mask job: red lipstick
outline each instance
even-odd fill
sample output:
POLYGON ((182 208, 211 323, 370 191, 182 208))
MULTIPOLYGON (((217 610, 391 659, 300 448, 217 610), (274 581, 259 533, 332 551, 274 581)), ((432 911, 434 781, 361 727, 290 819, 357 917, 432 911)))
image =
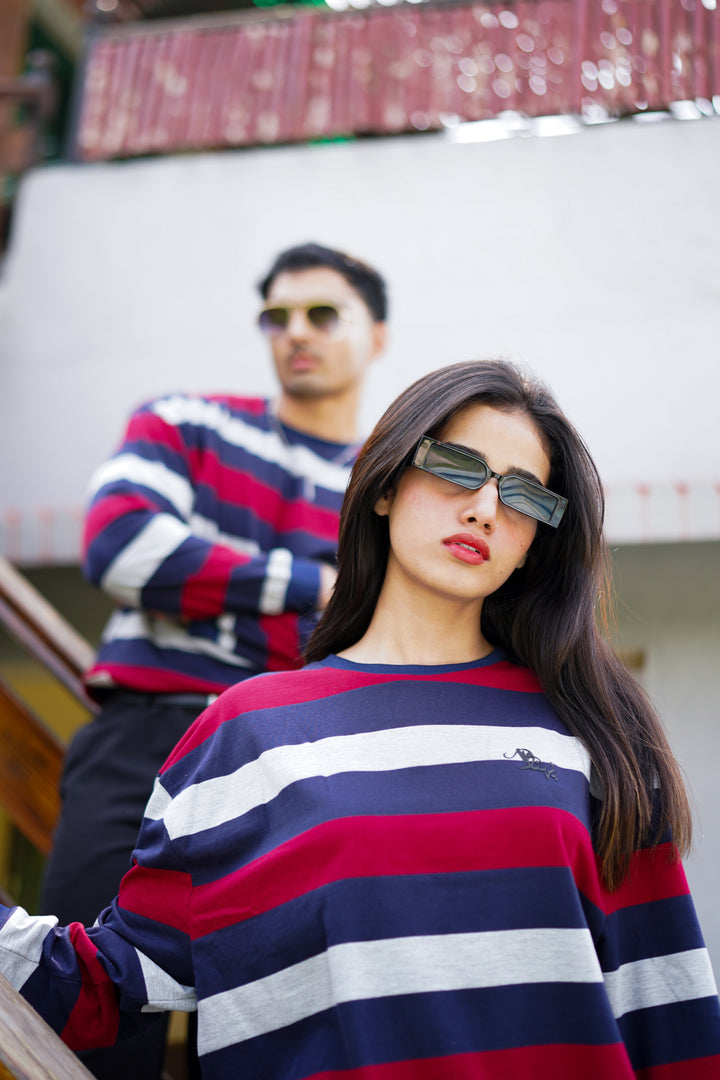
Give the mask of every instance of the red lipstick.
POLYGON ((443 544, 455 558, 470 565, 478 565, 490 559, 490 550, 488 545, 483 539, 468 533, 459 533, 443 539, 443 544))

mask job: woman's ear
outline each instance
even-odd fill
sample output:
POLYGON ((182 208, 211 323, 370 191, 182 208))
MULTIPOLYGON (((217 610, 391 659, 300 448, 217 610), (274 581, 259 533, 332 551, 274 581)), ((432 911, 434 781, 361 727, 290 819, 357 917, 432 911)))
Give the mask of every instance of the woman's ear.
POLYGON ((374 509, 375 514, 379 516, 388 516, 391 508, 393 497, 393 493, 391 492, 385 494, 379 498, 375 504, 374 509))

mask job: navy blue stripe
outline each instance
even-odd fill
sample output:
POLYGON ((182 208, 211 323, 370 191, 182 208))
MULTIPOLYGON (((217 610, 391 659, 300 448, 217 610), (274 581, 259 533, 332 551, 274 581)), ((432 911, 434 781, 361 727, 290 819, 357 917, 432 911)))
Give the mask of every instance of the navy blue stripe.
POLYGON ((696 1058, 720 1054, 720 1007, 715 996, 689 1002, 680 1002, 630 1013, 619 1019, 618 1024, 634 1067, 638 1069, 696 1058))
MULTIPOLYGON (((269 1075, 295 1080, 325 1070, 361 1067, 379 1063, 547 1044, 579 1043, 601 1045, 617 1042, 618 1032, 607 1007, 602 984, 548 984, 391 997, 369 1001, 351 1002, 278 1031, 261 1036, 243 1045, 243 1080, 266 1080, 269 1075)), ((211 1062, 216 1075, 237 1076, 237 1049, 230 1048, 206 1056, 203 1061, 211 1062)))
POLYGON ((703 939, 692 902, 688 894, 623 908, 611 914, 607 920, 607 942, 601 955, 601 960, 604 970, 615 970, 619 965, 656 956, 695 949, 703 946, 703 939))
MULTIPOLYGON (((281 507, 278 520, 268 521, 262 517, 260 506, 256 508, 243 501, 243 490, 236 481, 230 491, 212 488, 206 483, 196 482, 196 494, 194 506, 196 512, 218 523, 219 529, 228 536, 236 536, 255 540, 265 552, 282 545, 282 539, 292 537, 298 544, 291 547, 295 554, 308 556, 318 553, 325 555, 329 552, 336 553, 336 543, 311 533, 309 523, 306 528, 283 529, 283 511, 281 507)), ((313 500, 314 506, 320 506, 336 515, 341 501, 341 494, 316 487, 318 498, 313 500)), ((286 502, 303 501, 305 480, 300 476, 277 493, 286 502)))
POLYGON ((558 782, 549 782, 543 773, 517 770, 516 763, 494 761, 420 767, 372 773, 345 772, 328 778, 319 776, 291 784, 273 800, 205 832, 176 838, 173 845, 182 859, 191 862, 196 884, 219 879, 291 839, 327 821, 346 816, 362 816, 428 814, 543 806, 569 811, 589 829, 589 811, 586 780, 579 772, 558 770, 558 782))
POLYGON ((163 970, 183 985, 194 985, 194 976, 190 936, 175 928, 163 923, 158 933, 158 922, 119 907, 116 900, 101 915, 96 926, 88 929, 88 935, 105 959, 105 965, 110 971, 116 958, 123 971, 121 988, 124 1001, 146 1001, 145 983, 139 963, 133 955, 131 963, 126 942, 131 941, 134 948, 151 959, 163 970))
POLYGON ((60 1034, 66 1026, 68 1017, 77 1001, 82 988, 75 962, 74 971, 68 971, 68 979, 54 979, 55 974, 52 963, 49 970, 44 967, 37 968, 22 987, 22 995, 56 1033, 60 1034), (74 974, 78 981, 69 981, 74 974))
POLYGON ((584 913, 577 893, 568 885, 569 869, 543 867, 353 879, 334 882, 254 917, 213 932, 205 939, 196 939, 195 948, 201 964, 213 962, 213 954, 242 956, 240 966, 218 966, 214 985, 218 991, 257 980, 322 953, 325 949, 342 943, 412 936, 548 928, 585 928, 584 913), (531 909, 527 903, 528 894, 536 899, 531 909))
MULTIPOLYGON (((328 737, 417 726, 419 716, 427 725, 478 725, 508 729, 508 751, 511 755, 517 748, 511 729, 532 726, 566 735, 567 731, 543 695, 445 681, 439 675, 437 681, 402 680, 348 689, 345 683, 334 695, 330 694, 319 703, 314 700, 249 712, 226 721, 209 745, 202 744, 190 752, 190 757, 203 761, 203 773, 207 778, 228 774, 266 750, 279 746, 299 744, 328 737), (332 708, 335 697, 339 708, 332 708)), ((167 776, 168 790, 178 790, 185 784, 175 785, 172 776, 167 776)), ((514 763, 518 772, 527 773, 519 758, 514 763)), ((321 686, 325 676, 321 668, 316 670, 321 686)))
MULTIPOLYGON (((142 607, 147 611, 162 610, 179 614, 182 607, 182 590, 177 588, 178 577, 185 580, 198 574, 206 562, 209 550, 207 543, 193 536, 189 536, 163 560, 146 582, 141 591, 142 607)), ((262 584, 260 576, 255 589, 258 595, 262 584)))
MULTIPOLYGON (((151 438, 136 437, 123 442, 119 451, 108 460, 112 462, 121 455, 129 455, 136 456, 144 462, 152 464, 159 463, 187 481, 189 474, 188 465, 185 455, 175 449, 171 443, 151 438)), ((113 482, 112 486, 127 485, 134 489, 136 485, 135 481, 127 481, 121 478, 113 482)))
MULTIPOLYGON (((195 677, 202 680, 204 684, 218 683, 226 687, 256 674, 259 670, 224 663, 204 654, 197 654, 177 649, 160 649, 143 639, 116 639, 103 646, 98 667, 121 665, 127 665, 159 672, 159 676, 165 680, 169 671, 185 677, 195 677)), ((256 650, 258 658, 265 655, 256 650)))

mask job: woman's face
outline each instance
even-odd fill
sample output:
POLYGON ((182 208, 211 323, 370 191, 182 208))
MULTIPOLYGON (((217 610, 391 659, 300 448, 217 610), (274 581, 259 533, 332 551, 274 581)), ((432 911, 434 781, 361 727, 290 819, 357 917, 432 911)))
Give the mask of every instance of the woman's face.
MULTIPOLYGON (((479 615, 483 599, 499 588, 518 567, 522 566, 536 533, 537 521, 499 501, 497 480, 491 479, 481 489, 472 491, 410 466, 402 475, 395 491, 377 502, 376 513, 389 517, 390 551, 384 587, 393 599, 407 594, 422 595, 425 602, 469 604, 477 606, 479 615)), ((524 412, 501 410, 485 404, 471 404, 456 414, 436 438, 456 445, 483 457, 492 471, 502 474, 521 471, 547 486, 551 462, 535 423, 524 412)))

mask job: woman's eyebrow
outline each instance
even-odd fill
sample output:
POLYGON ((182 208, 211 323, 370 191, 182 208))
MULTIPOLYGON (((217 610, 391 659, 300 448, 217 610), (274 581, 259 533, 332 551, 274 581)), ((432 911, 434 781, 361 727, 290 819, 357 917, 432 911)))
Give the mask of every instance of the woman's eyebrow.
MULTIPOLYGON (((502 475, 516 475, 532 481, 542 487, 545 486, 539 478, 531 471, 520 466, 511 465, 502 475)), ((444 444, 468 454, 473 457, 486 461, 486 457, 484 451, 478 450, 459 443, 449 442, 444 444)))

